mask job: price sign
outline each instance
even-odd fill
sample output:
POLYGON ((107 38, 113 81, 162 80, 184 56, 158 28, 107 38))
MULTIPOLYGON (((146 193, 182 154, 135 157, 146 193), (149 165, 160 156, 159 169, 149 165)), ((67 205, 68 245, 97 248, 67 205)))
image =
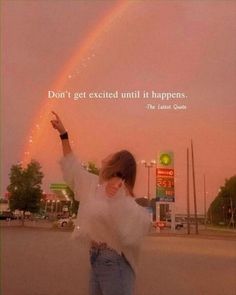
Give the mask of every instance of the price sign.
POLYGON ((157 180, 157 187, 168 188, 174 188, 174 180, 173 176, 172 178, 167 177, 169 178, 158 177, 157 180))

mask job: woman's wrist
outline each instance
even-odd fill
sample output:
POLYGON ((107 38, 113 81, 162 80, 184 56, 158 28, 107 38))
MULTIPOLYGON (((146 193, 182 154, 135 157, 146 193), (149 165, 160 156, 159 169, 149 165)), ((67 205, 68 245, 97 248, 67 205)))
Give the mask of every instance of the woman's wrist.
POLYGON ((61 133, 60 132, 60 136, 61 140, 64 140, 69 139, 68 134, 68 133, 69 132, 65 131, 61 133))

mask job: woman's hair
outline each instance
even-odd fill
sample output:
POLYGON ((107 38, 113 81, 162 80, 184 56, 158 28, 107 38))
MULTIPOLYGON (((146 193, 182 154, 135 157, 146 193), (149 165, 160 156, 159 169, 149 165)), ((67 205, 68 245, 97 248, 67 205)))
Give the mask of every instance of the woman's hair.
POLYGON ((133 189, 135 184, 136 176, 136 162, 134 157, 129 151, 125 150, 120 150, 122 151, 117 152, 114 154, 112 156, 107 162, 104 168, 101 172, 101 176, 104 180, 108 180, 113 177, 119 177, 123 179, 128 190, 130 194, 134 197, 133 189))

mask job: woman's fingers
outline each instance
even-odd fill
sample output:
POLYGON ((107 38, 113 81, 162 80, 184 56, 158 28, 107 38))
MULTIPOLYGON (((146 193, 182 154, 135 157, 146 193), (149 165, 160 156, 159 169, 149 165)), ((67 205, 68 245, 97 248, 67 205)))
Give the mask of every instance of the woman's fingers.
POLYGON ((55 117, 55 119, 51 120, 52 126, 60 132, 58 133, 62 133, 61 134, 65 132, 66 132, 65 128, 59 117, 56 112, 52 111, 52 113, 55 117))
POLYGON ((57 129, 58 127, 57 122, 55 120, 51 120, 51 125, 52 123, 53 128, 57 129))
POLYGON ((52 111, 51 111, 55 116, 58 120, 59 117, 56 112, 52 111))
POLYGON ((60 122, 61 122, 60 118, 56 112, 52 111, 52 112, 55 116, 57 121, 60 122))

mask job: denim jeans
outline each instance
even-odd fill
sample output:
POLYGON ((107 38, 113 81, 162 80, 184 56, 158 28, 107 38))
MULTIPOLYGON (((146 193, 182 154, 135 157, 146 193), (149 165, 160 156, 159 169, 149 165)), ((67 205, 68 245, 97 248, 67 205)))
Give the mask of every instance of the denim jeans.
POLYGON ((91 273, 90 274, 90 295, 133 295, 134 290, 135 276, 133 270, 123 255, 119 255, 115 250, 109 249, 104 249, 100 250, 92 248, 90 251, 91 273))

